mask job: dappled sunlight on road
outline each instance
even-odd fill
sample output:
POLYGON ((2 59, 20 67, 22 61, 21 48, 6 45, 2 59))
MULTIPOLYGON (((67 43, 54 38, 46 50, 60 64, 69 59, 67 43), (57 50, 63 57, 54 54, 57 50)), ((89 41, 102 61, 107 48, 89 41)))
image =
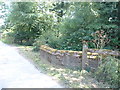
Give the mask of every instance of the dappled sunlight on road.
POLYGON ((61 88, 61 87, 57 82, 53 81, 51 77, 44 74, 39 71, 27 60, 20 55, 19 54, 16 49, 15 47, 11 47, 1 42, 0 43, 0 89, 3 88, 61 88))

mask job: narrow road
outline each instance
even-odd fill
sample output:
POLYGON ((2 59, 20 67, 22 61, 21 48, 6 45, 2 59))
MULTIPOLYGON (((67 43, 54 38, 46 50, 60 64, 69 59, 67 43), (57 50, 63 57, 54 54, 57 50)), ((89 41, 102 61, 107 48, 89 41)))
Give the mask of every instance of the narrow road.
POLYGON ((63 87, 58 84, 58 83, 53 80, 52 81, 52 77, 50 77, 44 74, 39 71, 27 60, 19 54, 15 48, 7 45, 1 42, 0 41, 0 90, 1 90, 1 88, 61 88, 63 87))

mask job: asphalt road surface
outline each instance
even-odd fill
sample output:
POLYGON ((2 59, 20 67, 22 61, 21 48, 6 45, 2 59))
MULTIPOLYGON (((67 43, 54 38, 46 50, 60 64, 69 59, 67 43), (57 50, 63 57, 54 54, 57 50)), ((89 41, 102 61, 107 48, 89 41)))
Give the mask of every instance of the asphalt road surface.
POLYGON ((62 86, 57 83, 57 82, 52 79, 52 77, 46 75, 37 70, 31 63, 19 54, 17 50, 13 47, 7 45, 1 42, 0 43, 0 89, 3 88, 62 88, 62 86))

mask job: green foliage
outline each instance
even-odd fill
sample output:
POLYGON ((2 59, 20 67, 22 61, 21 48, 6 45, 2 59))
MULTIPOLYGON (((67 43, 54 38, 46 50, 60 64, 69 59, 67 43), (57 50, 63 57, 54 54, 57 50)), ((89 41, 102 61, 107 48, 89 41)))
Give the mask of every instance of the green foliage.
MULTIPOLYGON (((2 41, 5 43, 9 44, 13 44, 14 42, 15 37, 14 39, 13 34, 13 33, 4 31, 2 35, 2 41)), ((10 31, 10 30, 9 29, 9 31, 10 31)))
POLYGON ((119 37, 120 30, 118 28, 118 24, 119 26, 118 21, 119 21, 118 16, 118 6, 119 6, 117 2, 107 2, 103 3, 104 2, 100 3, 93 3, 96 7, 96 9, 99 15, 98 16, 98 17, 95 22, 96 22, 95 24, 96 28, 92 28, 98 30, 103 30, 107 35, 108 40, 109 38, 109 43, 106 44, 104 48, 109 49, 118 49, 119 51, 119 44, 120 44, 119 40, 120 36, 119 37))
POLYGON ((120 38, 118 34, 119 34, 120 30, 118 28, 117 21, 118 23, 116 12, 117 14, 117 3, 113 2, 109 3, 110 2, 100 3, 91 3, 85 2, 83 3, 79 2, 70 5, 71 8, 72 6, 72 9, 69 8, 70 11, 67 12, 72 12, 68 14, 68 17, 66 14, 66 18, 62 20, 61 24, 59 27, 59 31, 61 35, 59 39, 58 38, 59 46, 61 46, 57 49, 77 50, 81 50, 82 48, 82 43, 84 40, 89 42, 88 43, 90 48, 98 48, 115 49, 119 49, 119 43, 120 45, 119 38, 120 38), (97 31, 99 32, 102 31, 107 35, 104 37, 102 37, 102 41, 99 37, 97 38, 94 36, 91 35, 97 31), (97 44, 95 44, 95 42, 92 42, 96 40, 97 44))
POLYGON ((62 23, 60 27, 60 31, 62 35, 61 35, 60 39, 61 38, 61 46, 62 48, 60 49, 75 50, 81 50, 82 48, 82 43, 84 40, 89 41, 92 39, 91 32, 92 34, 92 30, 89 28, 87 28, 88 25, 94 22, 94 21, 96 17, 96 14, 95 16, 93 12, 92 14, 91 7, 90 3, 84 3, 78 2, 80 3, 74 3, 73 7, 74 7, 73 11, 70 11, 75 13, 71 13, 71 15, 69 17, 65 18, 65 19, 62 23))
POLYGON ((10 10, 11 10, 11 13, 9 14, 7 19, 6 22, 7 23, 8 27, 5 28, 12 28, 14 32, 14 33, 13 37, 15 38, 14 42, 20 44, 28 45, 32 45, 36 38, 41 37, 41 34, 45 34, 43 32, 49 31, 50 29, 50 32, 53 26, 53 23, 50 22, 54 22, 54 19, 50 12, 49 14, 49 9, 51 6, 50 7, 47 3, 47 5, 44 3, 28 2, 16 2, 12 3, 10 10), (10 23, 10 24, 9 26, 8 24, 10 23), (49 6, 49 8, 47 7, 49 6))
POLYGON ((115 2, 38 2, 40 3, 34 2, 16 2, 12 3, 9 9, 9 14, 7 14, 5 22, 5 25, 0 28, 5 29, 11 29, 13 30, 12 35, 13 38, 14 36, 14 42, 20 44, 29 45, 33 45, 33 42, 36 49, 38 49, 41 44, 47 44, 53 48, 69 50, 82 50, 83 41, 87 41, 90 48, 99 48, 112 49, 119 50, 120 38, 119 34, 120 32, 119 28, 120 18, 116 13, 120 13, 120 7, 119 3, 115 2), (93 35, 92 37, 92 34, 96 33, 97 31, 100 32, 100 31, 104 31, 104 32, 107 36, 101 39, 102 38, 97 38, 93 35), (106 37, 107 38, 109 42, 105 41, 106 37), (95 42, 92 42, 96 40, 97 44, 95 44, 95 42))
MULTIPOLYGON (((9 23, 11 24, 10 28, 12 28, 14 32, 13 35, 14 33, 13 38, 14 36, 15 40, 14 42, 20 44, 25 44, 30 45, 32 44, 37 33, 37 31, 40 31, 36 28, 37 26, 37 24, 35 28, 34 26, 33 28, 34 22, 37 18, 37 10, 36 5, 37 5, 36 3, 28 2, 16 2, 12 3, 10 10, 12 11, 8 14, 7 22, 5 23, 9 23)), ((10 27, 5 27, 8 28, 10 27)))
POLYGON ((33 42, 34 50, 38 50, 37 51, 39 50, 41 45, 47 44, 52 47, 55 48, 60 47, 58 45, 58 41, 56 40, 58 40, 54 31, 50 30, 52 31, 43 32, 42 35, 41 35, 36 39, 35 40, 34 44, 33 42))
POLYGON ((100 65, 98 69, 95 73, 96 78, 100 81, 106 82, 110 84, 112 88, 117 88, 120 86, 118 84, 120 83, 119 76, 120 68, 119 63, 120 65, 120 60, 117 59, 113 57, 110 56, 104 59, 102 64, 100 65))

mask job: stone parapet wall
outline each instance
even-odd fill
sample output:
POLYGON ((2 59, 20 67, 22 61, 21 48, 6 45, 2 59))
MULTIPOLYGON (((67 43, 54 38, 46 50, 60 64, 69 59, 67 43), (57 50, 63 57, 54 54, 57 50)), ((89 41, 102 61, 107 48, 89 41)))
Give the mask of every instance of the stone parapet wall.
MULTIPOLYGON (((52 64, 60 66, 62 66, 70 68, 81 68, 82 66, 82 51, 78 51, 64 50, 59 50, 48 47, 50 46, 42 45, 40 48, 40 56, 41 60, 43 60, 51 63, 52 64)), ((120 56, 120 52, 119 51, 115 51, 102 49, 87 49, 87 61, 88 59, 87 65, 88 63, 87 67, 88 69, 92 69, 92 70, 97 68, 99 65, 100 60, 100 56, 104 57, 103 58, 108 56, 109 55, 116 56, 120 56)))
MULTIPOLYGON (((60 50, 54 49, 44 45, 43 44, 40 48, 40 54, 41 60, 47 61, 53 64, 62 66, 70 68, 81 68, 82 60, 82 51, 76 51, 64 50, 60 50)), ((88 62, 90 63, 88 63, 90 68, 97 68, 99 63, 99 60, 98 53, 95 53, 87 52, 88 56, 87 55, 88 59, 88 62)))

